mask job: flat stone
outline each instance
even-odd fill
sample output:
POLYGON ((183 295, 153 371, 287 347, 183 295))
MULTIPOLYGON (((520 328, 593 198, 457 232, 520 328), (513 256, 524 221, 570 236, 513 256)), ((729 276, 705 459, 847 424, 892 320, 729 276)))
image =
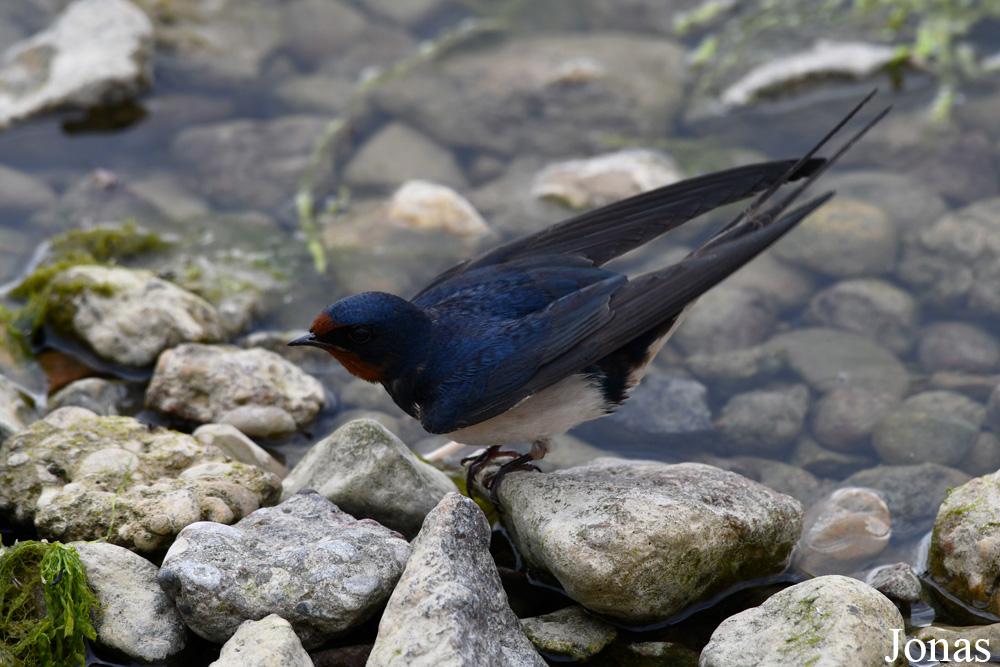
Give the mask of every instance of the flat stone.
POLYGON ((582 607, 575 606, 562 609, 545 615, 523 619, 521 622, 527 636, 538 648, 548 654, 576 661, 586 661, 597 654, 617 638, 618 632, 615 627, 586 613, 582 607))

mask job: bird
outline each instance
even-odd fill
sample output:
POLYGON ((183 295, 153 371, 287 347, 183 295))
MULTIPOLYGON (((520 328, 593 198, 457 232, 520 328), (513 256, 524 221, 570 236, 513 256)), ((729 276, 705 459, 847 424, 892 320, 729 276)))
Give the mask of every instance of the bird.
POLYGON ((765 250, 835 194, 829 190, 786 213, 789 205, 892 109, 888 106, 852 136, 829 159, 815 156, 878 91, 874 89, 803 157, 746 165, 691 178, 618 201, 499 245, 444 271, 409 299, 382 292, 364 292, 341 299, 321 310, 306 334, 287 343, 291 346, 311 346, 327 351, 358 379, 381 384, 397 405, 433 434, 442 434, 459 443, 485 448, 467 467, 467 491, 471 497, 473 477, 493 458, 514 456, 484 482, 494 503, 501 478, 515 470, 537 470, 533 463, 549 452, 552 438, 585 421, 608 415, 624 402, 658 352, 700 296, 765 250), (707 240, 676 263, 632 277, 603 267, 606 263, 715 208, 756 196, 752 203, 707 240), (524 442, 532 443, 528 454, 500 450, 504 446, 524 442), (798 180, 792 191, 777 199, 779 188, 798 180))

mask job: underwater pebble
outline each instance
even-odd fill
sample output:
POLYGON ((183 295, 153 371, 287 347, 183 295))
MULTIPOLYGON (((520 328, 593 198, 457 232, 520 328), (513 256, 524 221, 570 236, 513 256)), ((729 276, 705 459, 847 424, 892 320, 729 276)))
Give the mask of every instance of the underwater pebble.
POLYGON ((840 452, 859 452, 868 448, 871 434, 878 422, 898 407, 900 401, 895 395, 882 391, 861 386, 848 385, 832 389, 815 404, 812 421, 812 431, 817 440, 825 446, 840 452))
POLYGON ((795 559, 795 566, 812 575, 835 574, 847 574, 862 566, 884 551, 891 539, 889 508, 876 492, 862 488, 840 488, 810 508, 805 514, 803 533, 795 559))
POLYGON ((940 371, 955 371, 984 374, 994 371, 1000 366, 1000 344, 995 337, 982 328, 965 322, 936 322, 925 327, 920 332, 918 347, 918 357, 923 368, 929 372, 940 371))
POLYGON ((811 322, 860 334, 874 340, 896 354, 906 354, 913 347, 919 316, 919 308, 915 299, 908 293, 883 280, 868 278, 841 281, 815 294, 810 300, 806 318, 811 322))
POLYGON ((783 389, 755 390, 735 395, 723 407, 721 415, 715 422, 715 427, 730 444, 731 448, 750 455, 764 455, 781 453, 801 433, 810 404, 810 392, 804 384, 799 384, 783 389))
POLYGON ((897 563, 877 570, 870 577, 870 585, 896 604, 915 604, 921 600, 922 587, 919 578, 908 563, 897 563))

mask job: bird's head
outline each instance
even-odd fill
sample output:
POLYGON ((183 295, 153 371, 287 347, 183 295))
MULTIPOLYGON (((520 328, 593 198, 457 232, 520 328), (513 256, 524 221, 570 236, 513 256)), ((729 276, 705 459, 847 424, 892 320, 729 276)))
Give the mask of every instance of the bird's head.
POLYGON ((290 341, 289 346, 307 345, 324 349, 332 355, 353 375, 370 382, 382 382, 394 379, 421 362, 427 350, 431 333, 430 321, 423 311, 404 299, 390 294, 378 292, 367 292, 342 299, 324 309, 312 324, 309 334, 290 341))

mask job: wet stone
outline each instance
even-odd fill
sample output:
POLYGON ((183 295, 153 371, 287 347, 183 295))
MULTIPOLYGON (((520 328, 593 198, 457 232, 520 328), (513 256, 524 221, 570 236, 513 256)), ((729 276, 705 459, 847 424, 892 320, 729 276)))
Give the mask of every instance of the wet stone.
POLYGON ((383 128, 368 140, 357 152, 345 168, 344 181, 354 187, 393 188, 409 180, 419 178, 449 186, 459 188, 466 185, 465 179, 452 153, 427 136, 403 123, 395 122, 383 128))
POLYGON ((721 285, 705 294, 689 312, 673 337, 674 341, 687 353, 714 353, 751 347, 763 342, 770 333, 775 323, 776 310, 767 296, 755 290, 721 285))
POLYGON ((437 665, 504 665, 512 667, 542 667, 546 665, 525 635, 520 622, 509 606, 493 560, 489 552, 490 528, 485 516, 473 501, 456 493, 448 493, 428 516, 412 547, 412 554, 388 602, 379 625, 378 636, 367 663, 371 667, 379 667, 395 663, 437 665))
POLYGON ((987 408, 985 418, 985 424, 996 432, 1000 434, 1000 385, 998 385, 990 394, 987 400, 987 408))
POLYGON ((926 462, 953 465, 959 464, 975 443, 980 431, 976 424, 959 416, 935 411, 904 406, 880 420, 873 431, 872 442, 877 453, 883 462, 892 465, 902 465, 926 462))
POLYGON ((873 457, 862 453, 854 454, 828 449, 805 435, 797 441, 791 459, 792 463, 817 476, 823 478, 842 479, 853 473, 873 466, 876 462, 873 457))
POLYGON ((368 418, 349 422, 313 446, 284 480, 283 498, 289 498, 303 488, 313 489, 345 511, 357 517, 373 519, 411 538, 418 533, 427 515, 448 492, 457 492, 455 485, 444 473, 419 459, 395 436, 382 425, 368 418))
POLYGON ((576 661, 585 661, 594 656, 616 639, 618 633, 615 627, 590 615, 581 607, 576 606, 562 609, 545 615, 523 619, 521 622, 526 634, 539 650, 549 654, 576 661))
POLYGON ((955 371, 985 374, 996 370, 1000 365, 1000 344, 996 338, 981 327, 962 322, 936 322, 923 328, 920 334, 918 346, 918 357, 923 368, 929 372, 940 371, 955 371))
POLYGON ((399 223, 418 230, 442 230, 447 233, 462 236, 480 236, 490 233, 490 227, 468 200, 449 187, 425 180, 412 180, 404 183, 393 195, 389 203, 388 216, 399 223))
POLYGON ((961 463, 961 468, 971 475, 976 476, 987 474, 1000 470, 1000 437, 988 431, 982 431, 978 438, 961 463))
POLYGON ((919 578, 908 563, 897 563, 878 569, 871 577, 870 585, 896 604, 915 604, 921 600, 922 587, 919 578))
POLYGON ((303 647, 292 626, 287 620, 275 614, 270 614, 259 620, 245 620, 223 647, 218 660, 212 663, 209 667, 269 667, 279 665, 283 667, 313 667, 313 661, 303 647))
POLYGON ((854 279, 839 282, 813 296, 809 303, 807 319, 814 323, 860 334, 878 342, 896 354, 905 354, 911 349, 915 338, 919 315, 919 309, 916 300, 906 292, 881 279, 854 279))
POLYGON ((817 440, 825 446, 840 452, 859 452, 869 449, 871 434, 878 422, 898 407, 900 401, 895 395, 882 391, 859 386, 848 385, 834 388, 817 402, 813 412, 812 431, 817 440))
POLYGON ((497 495, 506 512, 500 516, 515 546, 530 565, 550 574, 575 601, 592 611, 635 624, 663 621, 698 601, 707 599, 738 582, 781 571, 801 530, 801 504, 741 476, 701 464, 669 464, 600 459, 586 466, 544 474, 521 472, 506 475, 497 495), (677 569, 678 558, 691 566, 677 569))
POLYGON ((188 626, 201 637, 220 643, 229 640, 244 621, 276 614, 289 621, 305 648, 313 648, 342 635, 377 613, 392 591, 410 554, 409 545, 396 533, 370 520, 357 520, 314 493, 297 494, 277 507, 261 509, 232 526, 200 521, 183 530, 166 555, 157 580, 176 605, 188 626))
POLYGON ((84 408, 99 415, 110 416, 120 415, 119 408, 127 390, 123 384, 100 378, 85 378, 70 383, 51 396, 48 405, 49 413, 63 407, 72 406, 84 408))
POLYGON ((811 506, 831 488, 832 483, 819 480, 815 475, 799 466, 771 459, 751 456, 738 456, 725 458, 714 456, 703 456, 699 461, 713 466, 739 474, 778 492, 793 497, 805 506, 811 506))
POLYGON ((1000 646, 1000 622, 995 624, 969 627, 955 627, 939 624, 921 628, 915 630, 912 636, 934 647, 939 658, 943 656, 944 652, 942 642, 946 643, 952 661, 957 664, 968 663, 974 663, 988 654, 995 655, 997 647, 1000 646))
POLYGON ((805 385, 799 384, 784 389, 766 390, 755 390, 734 396, 727 402, 715 424, 716 428, 731 445, 742 453, 763 455, 780 453, 801 433, 810 402, 809 390, 805 385))
MULTIPOLYGON (((56 199, 56 194, 48 184, 43 181, 28 174, 0 164, 0 208, 7 209, 21 209, 29 211, 46 207, 55 203, 56 199)), ((0 73, 0 80, 2 80, 2 73, 0 73)))
POLYGON ((68 407, 56 411, 4 442, 0 452, 0 515, 16 524, 34 526, 40 537, 61 541, 101 539, 143 553, 162 553, 185 525, 204 520, 232 523, 264 505, 276 503, 281 485, 277 477, 254 466, 228 461, 219 450, 206 448, 189 435, 150 427, 128 417, 100 417, 82 408, 68 407))
POLYGON ((290 425, 300 428, 311 421, 324 403, 324 390, 319 381, 273 352, 258 348, 244 350, 233 346, 185 344, 166 351, 158 360, 146 396, 146 406, 169 417, 201 423, 218 422, 238 409, 259 408, 275 408, 269 412, 239 415, 229 422, 234 426, 248 428, 246 435, 264 437, 287 432, 290 425))
MULTIPOLYGON (((732 616, 719 625, 701 655, 699 666, 704 667, 747 667, 758 665, 777 667, 840 667, 848 654, 853 665, 886 665, 885 656, 892 656, 893 629, 904 630, 903 618, 892 603, 875 589, 854 579, 837 575, 826 575, 792 586, 772 596, 761 605, 732 616)), ((908 663, 902 655, 894 664, 901 666, 908 663)))
POLYGON ((810 508, 805 515, 803 533, 795 559, 795 566, 812 575, 833 574, 847 574, 863 566, 884 551, 890 540, 890 520, 889 511, 885 503, 877 493, 869 489, 848 487, 839 489, 810 508))
POLYGON ((688 370, 704 382, 711 384, 713 388, 724 393, 745 390, 763 384, 766 379, 776 375, 786 367, 786 357, 784 349, 778 346, 765 344, 749 348, 713 353, 700 353, 689 355, 685 359, 688 370))
POLYGON ((180 615, 157 584, 157 568, 147 560, 129 550, 112 544, 99 542, 78 542, 73 544, 81 560, 89 585, 97 598, 100 609, 95 625, 98 643, 102 646, 122 653, 143 663, 162 663, 184 649, 188 638, 187 629, 180 615))
POLYGON ((839 197, 846 197, 877 206, 892 220, 904 240, 936 222, 947 212, 947 206, 943 198, 914 177, 888 170, 860 169, 825 175, 824 181, 830 189, 836 191, 839 197))

